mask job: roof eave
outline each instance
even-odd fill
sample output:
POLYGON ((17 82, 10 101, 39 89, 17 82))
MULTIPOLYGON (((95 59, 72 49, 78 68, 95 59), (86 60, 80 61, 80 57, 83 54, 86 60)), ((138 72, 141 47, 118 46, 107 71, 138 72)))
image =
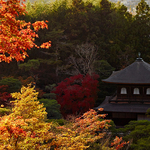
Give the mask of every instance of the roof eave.
POLYGON ((127 83, 121 82, 114 82, 102 80, 102 82, 106 83, 117 84, 133 84, 138 85, 136 84, 140 85, 144 85, 142 84, 146 85, 150 85, 150 83, 131 83, 125 82, 127 83))

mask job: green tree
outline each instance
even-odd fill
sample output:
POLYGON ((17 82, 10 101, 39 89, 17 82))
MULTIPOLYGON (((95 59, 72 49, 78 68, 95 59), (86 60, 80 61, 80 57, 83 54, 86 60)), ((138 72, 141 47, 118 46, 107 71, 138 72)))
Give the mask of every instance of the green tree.
POLYGON ((104 15, 105 14, 106 15, 111 12, 111 2, 108 0, 101 0, 100 3, 100 7, 104 15))
POLYGON ((99 106, 104 100, 106 96, 108 96, 114 94, 115 90, 114 85, 107 84, 102 82, 102 79, 105 79, 109 77, 115 69, 116 68, 114 68, 105 60, 98 60, 94 62, 94 64, 95 72, 101 77, 97 80, 99 81, 99 85, 98 98, 96 101, 95 106, 99 106))
POLYGON ((149 5, 144 1, 146 0, 141 0, 141 2, 137 5, 136 10, 136 14, 130 28, 129 29, 130 34, 129 35, 127 41, 129 43, 127 44, 132 46, 136 53, 141 52, 142 56, 143 59, 148 62, 149 60, 150 55, 149 51, 150 47, 150 37, 149 35, 150 31, 150 27, 149 23, 150 19, 150 9, 149 5))
POLYGON ((89 29, 87 22, 88 20, 88 15, 86 10, 86 6, 85 2, 84 2, 81 0, 72 0, 72 4, 68 10, 68 12, 65 17, 66 17, 67 21, 65 28, 65 32, 68 36, 70 41, 71 41, 76 44, 82 43, 80 42, 82 41, 86 42, 86 41, 89 29))
POLYGON ((141 2, 139 2, 136 8, 136 18, 141 20, 145 20, 149 19, 150 15, 150 8, 146 1, 145 0, 141 0, 141 2))
MULTIPOLYGON (((70 68, 71 64, 68 65, 68 58, 73 55, 77 60, 78 56, 75 54, 74 47, 83 43, 91 43, 95 47, 97 47, 98 60, 106 60, 112 66, 118 70, 129 64, 133 61, 129 56, 135 57, 136 49, 135 45, 137 37, 132 30, 131 25, 133 21, 132 15, 127 11, 127 7, 119 3, 115 4, 107 0, 101 0, 99 4, 96 4, 93 2, 78 0, 74 0, 70 1, 66 0, 59 0, 52 3, 43 0, 39 0, 32 4, 28 0, 27 4, 27 8, 28 14, 20 17, 32 23, 36 20, 48 20, 49 30, 39 30, 38 33, 40 38, 36 38, 35 41, 36 44, 40 44, 52 38, 52 47, 47 50, 45 49, 41 50, 41 49, 34 48, 30 51, 28 53, 30 57, 29 59, 35 59, 39 60, 40 64, 39 69, 38 67, 37 72, 39 79, 39 85, 44 86, 47 84, 59 83, 65 78, 69 76, 66 72, 68 72, 70 68), (48 77, 51 76, 51 78, 48 77)), ((24 71, 16 73, 23 76, 24 71)), ((133 29, 136 31, 138 29, 133 29)), ((136 28, 136 26, 132 27, 136 28)))
POLYGON ((26 71, 30 71, 31 73, 31 71, 39 68, 40 64, 39 60, 35 59, 31 59, 29 60, 27 61, 29 62, 25 63, 19 64, 19 69, 24 69, 26 71))
MULTIPOLYGON (((102 26, 103 32, 105 39, 105 43, 107 44, 105 48, 106 57, 105 59, 114 67, 118 70, 119 69, 123 67, 124 63, 124 61, 128 61, 129 60, 122 59, 126 53, 127 50, 126 45, 126 40, 129 32, 128 31, 130 24, 129 20, 131 20, 131 17, 127 11, 127 7, 122 4, 119 2, 115 4, 108 5, 108 1, 107 3, 105 2, 107 4, 101 6, 103 9, 101 11, 102 18, 101 16, 102 22, 102 26), (108 7, 109 9, 108 14, 107 12, 105 16, 103 10, 104 9, 106 9, 107 11, 108 7)), ((130 48, 130 52, 132 49, 133 48, 130 48)))
POLYGON ((29 62, 25 62, 18 65, 19 67, 19 69, 23 70, 24 74, 28 73, 27 74, 28 76, 32 76, 33 80, 34 78, 35 86, 38 80, 38 75, 34 72, 39 68, 40 64, 40 63, 38 59, 31 59, 29 60, 27 61, 29 62))

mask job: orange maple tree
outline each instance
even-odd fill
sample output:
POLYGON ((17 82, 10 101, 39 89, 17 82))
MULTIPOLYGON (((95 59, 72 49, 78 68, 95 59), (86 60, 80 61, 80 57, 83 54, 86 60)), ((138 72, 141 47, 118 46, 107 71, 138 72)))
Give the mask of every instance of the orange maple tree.
MULTIPOLYGON (((108 124, 112 121, 110 120, 105 120, 107 119, 101 120, 99 119, 101 118, 105 118, 106 116, 106 114, 98 114, 95 110, 91 109, 90 110, 86 112, 81 116, 72 120, 72 124, 71 122, 63 126, 60 126, 56 127, 57 134, 55 135, 55 139, 51 142, 57 147, 54 149, 59 150, 60 148, 60 150, 64 149, 65 150, 83 150, 89 148, 91 144, 102 139, 106 136, 107 136, 108 129, 111 125, 108 124)), ((128 142, 124 142, 123 143, 122 138, 116 137, 112 143, 110 148, 108 145, 100 145, 101 148, 99 149, 115 150, 120 150, 124 145, 128 144, 128 142)), ((103 108, 100 108, 99 111, 103 111, 103 108)))
POLYGON ((8 63, 13 60, 11 59, 15 59, 18 61, 22 61, 28 56, 27 52, 28 48, 29 50, 33 47, 42 48, 47 48, 47 49, 51 46, 51 42, 50 41, 42 44, 41 46, 38 46, 34 43, 36 38, 38 37, 37 31, 40 29, 48 28, 48 25, 43 21, 37 21, 34 23, 26 22, 23 20, 17 20, 17 17, 20 15, 25 15, 26 11, 25 10, 25 5, 24 5, 22 0, 10 0, 4 1, 6 0, 0 0, 0 62, 3 61, 8 62, 8 63), (34 29, 33 31, 31 28, 32 26, 34 29))

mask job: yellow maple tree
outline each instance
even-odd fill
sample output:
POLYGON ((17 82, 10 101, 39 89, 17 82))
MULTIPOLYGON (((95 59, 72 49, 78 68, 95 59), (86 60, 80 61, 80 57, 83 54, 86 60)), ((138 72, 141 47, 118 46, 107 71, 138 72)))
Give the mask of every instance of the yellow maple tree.
POLYGON ((21 89, 21 92, 12 93, 12 97, 16 99, 13 103, 14 106, 12 110, 12 114, 11 114, 13 117, 22 116, 22 118, 27 124, 27 126, 23 126, 22 128, 27 132, 27 137, 23 142, 25 146, 24 147, 24 148, 31 149, 44 148, 48 146, 48 141, 53 138, 53 133, 49 132, 49 131, 51 127, 51 123, 46 123, 45 121, 47 113, 45 110, 44 105, 39 103, 37 96, 38 98, 38 92, 35 91, 34 87, 30 87, 32 86, 30 85, 27 87, 23 86, 21 89))
POLYGON ((12 93, 12 97, 16 99, 13 103, 14 106, 10 115, 4 116, 0 118, 0 149, 4 149, 6 148, 10 150, 26 150, 31 149, 29 150, 43 149, 49 147, 50 149, 51 145, 50 141, 54 138, 53 133, 49 131, 51 127, 51 123, 46 123, 45 121, 47 112, 46 112, 44 107, 42 103, 41 105, 37 99, 38 92, 35 91, 34 88, 29 85, 28 87, 24 87, 24 85, 21 89, 21 92, 12 93))

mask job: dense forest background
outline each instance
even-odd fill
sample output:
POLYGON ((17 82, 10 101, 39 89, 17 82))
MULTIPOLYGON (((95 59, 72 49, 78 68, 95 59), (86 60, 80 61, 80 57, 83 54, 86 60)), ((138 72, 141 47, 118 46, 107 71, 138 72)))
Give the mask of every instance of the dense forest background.
MULTIPOLYGON (((120 2, 129 8, 129 9, 134 10, 138 4, 141 0, 120 0, 120 2)), ((117 0, 111 0, 109 1, 117 3, 119 1, 117 0)), ((150 0, 144 0, 148 3, 146 4, 150 4, 150 0)))
POLYGON ((115 3, 106 0, 102 0, 97 3, 92 3, 91 1, 73 0, 61 0, 50 3, 47 1, 40 0, 33 3, 27 0, 26 6, 27 14, 19 18, 27 21, 34 22, 38 20, 47 20, 49 28, 38 32, 39 36, 36 40, 37 45, 50 40, 52 44, 51 48, 47 49, 34 48, 28 52, 29 56, 24 62, 18 62, 14 61, 9 64, 2 62, 0 64, 0 78, 11 77, 18 78, 24 85, 27 81, 33 81, 36 83, 36 87, 45 92, 50 92, 54 86, 66 78, 72 76, 79 74, 85 75, 87 74, 91 75, 95 73, 99 75, 99 88, 98 99, 95 105, 99 105, 104 99, 106 95, 111 95, 114 91, 114 87, 102 83, 101 79, 107 78, 111 74, 113 70, 119 70, 124 68, 135 61, 139 51, 142 57, 146 62, 150 63, 150 6, 143 0, 139 2, 136 8, 136 14, 129 12, 127 7, 119 2, 115 3))
MULTIPOLYGON (((128 7, 129 10, 135 10, 136 7, 141 0, 109 0, 110 2, 117 3, 119 1, 124 5, 128 7)), ((95 3, 99 3, 99 0, 93 0, 95 1, 90 0, 95 3)), ((149 6, 150 3, 150 0, 145 0, 149 6)), ((31 3, 33 3, 37 0, 30 0, 31 3)), ((54 2, 56 0, 50 0, 50 2, 54 2)), ((45 0, 47 1, 49 0, 45 0)))

